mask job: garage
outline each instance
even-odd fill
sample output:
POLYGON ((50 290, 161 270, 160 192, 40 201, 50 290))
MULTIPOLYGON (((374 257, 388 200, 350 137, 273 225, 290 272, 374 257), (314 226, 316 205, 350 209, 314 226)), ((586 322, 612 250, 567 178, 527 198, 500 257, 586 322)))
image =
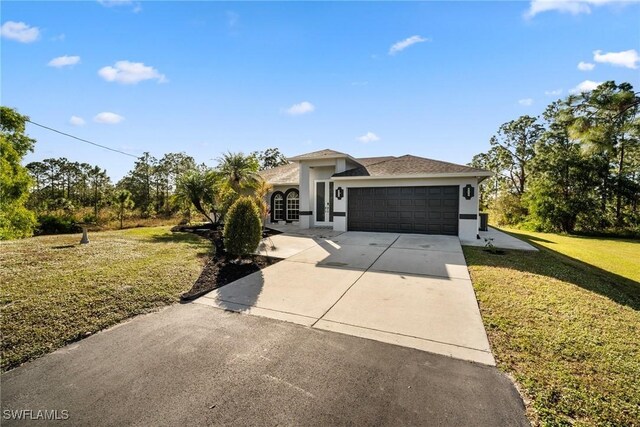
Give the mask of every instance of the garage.
POLYGON ((459 190, 459 186, 408 186, 406 187, 374 187, 348 188, 347 207, 347 230, 354 231, 395 232, 429 234, 458 235, 459 190))

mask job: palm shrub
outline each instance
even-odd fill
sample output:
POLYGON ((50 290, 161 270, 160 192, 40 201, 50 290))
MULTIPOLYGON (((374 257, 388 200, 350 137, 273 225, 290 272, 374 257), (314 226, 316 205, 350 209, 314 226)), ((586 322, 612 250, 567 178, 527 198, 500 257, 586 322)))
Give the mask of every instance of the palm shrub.
POLYGON ((232 205, 227 214, 223 231, 224 245, 227 252, 232 255, 240 257, 246 256, 256 250, 260 242, 262 235, 262 226, 260 216, 260 212, 254 201, 249 197, 241 197, 232 205))

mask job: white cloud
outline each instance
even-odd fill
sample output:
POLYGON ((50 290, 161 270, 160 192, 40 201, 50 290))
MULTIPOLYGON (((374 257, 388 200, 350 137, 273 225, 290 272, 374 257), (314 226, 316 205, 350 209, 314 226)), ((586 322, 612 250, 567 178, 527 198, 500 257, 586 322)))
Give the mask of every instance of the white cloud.
POLYGON ((375 142, 380 140, 380 136, 379 138, 375 133, 369 131, 365 134, 356 138, 356 140, 357 140, 363 143, 375 142))
POLYGON ((69 124, 73 125, 74 126, 82 126, 85 124, 85 120, 82 118, 78 116, 72 115, 70 119, 69 120, 69 124))
POLYGON ((569 91, 570 93, 574 94, 578 94, 591 91, 598 87, 602 82, 596 82, 589 80, 585 80, 569 91))
POLYGON ((418 35, 414 35, 403 40, 397 42, 390 47, 389 51, 389 55, 394 55, 399 52, 417 43, 425 42, 430 41, 430 39, 422 37, 418 35))
POLYGON ((227 18, 227 23, 230 29, 234 27, 238 24, 239 18, 239 14, 233 11, 228 11, 226 12, 227 18))
POLYGON ((0 28, 0 32, 3 37, 23 43, 30 43, 35 41, 39 38, 40 32, 39 28, 30 26, 22 22, 6 21, 0 28))
POLYGON ((97 2, 106 7, 112 7, 128 5, 132 4, 134 2, 131 0, 97 0, 99 1, 97 2))
POLYGON ((303 101, 303 102, 296 104, 292 105, 292 106, 285 110, 287 114, 292 115, 301 115, 309 113, 314 111, 315 110, 315 106, 309 102, 307 101, 303 101))
POLYGON ((534 100, 531 98, 526 98, 518 100, 518 104, 522 105, 523 106, 530 106, 533 104, 534 100))
POLYGON ((124 119, 124 117, 112 112, 102 112, 98 114, 93 118, 94 122, 105 124, 116 124, 122 122, 124 119))
POLYGON ((607 4, 616 3, 619 5, 623 5, 627 3, 637 2, 640 0, 629 0, 625 1, 617 0, 532 0, 530 3, 529 8, 524 15, 527 18, 531 18, 540 13, 551 11, 557 11, 563 13, 568 13, 574 15, 591 13, 592 7, 596 7, 607 4))
POLYGON ((580 62, 579 62, 577 66, 578 70, 583 71, 590 71, 594 69, 595 68, 595 64, 582 61, 580 62))
POLYGON ((164 75, 159 73, 156 69, 143 63, 138 63, 127 61, 118 61, 112 66, 106 66, 100 69, 98 73, 104 80, 111 82, 117 82, 123 84, 136 84, 142 81, 155 79, 159 83, 164 83, 168 81, 164 75))
POLYGON ((631 49, 626 51, 616 52, 603 53, 599 50, 594 51, 594 61, 601 63, 607 63, 616 66, 624 67, 634 69, 638 68, 638 62, 640 62, 640 57, 638 53, 635 49, 631 49))
POLYGON ((553 90, 549 90, 544 92, 545 95, 550 96, 558 96, 562 94, 562 89, 557 89, 553 90))
POLYGON ((80 62, 80 56, 71 56, 65 55, 63 56, 57 57, 51 60, 47 65, 51 67, 60 68, 76 65, 80 62))

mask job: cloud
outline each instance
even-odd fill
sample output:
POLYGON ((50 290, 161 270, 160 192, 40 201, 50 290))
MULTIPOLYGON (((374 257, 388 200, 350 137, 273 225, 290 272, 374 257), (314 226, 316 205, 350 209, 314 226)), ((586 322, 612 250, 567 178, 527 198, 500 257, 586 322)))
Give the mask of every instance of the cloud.
POLYGON ((522 105, 523 106, 530 106, 533 104, 534 100, 531 98, 526 98, 518 100, 518 104, 522 105))
POLYGON ((411 46, 417 43, 426 42, 430 41, 430 39, 422 37, 418 35, 414 35, 403 40, 397 42, 390 47, 388 54, 390 55, 394 55, 411 46))
POLYGON ((60 34, 51 38, 51 41, 64 41, 66 37, 67 36, 63 33, 60 34))
POLYGON ((97 0, 99 4, 100 4, 106 7, 114 7, 121 6, 130 5, 134 2, 131 0, 97 0))
POLYGON ((595 68, 595 64, 582 61, 580 62, 579 62, 577 66, 578 70, 583 71, 590 71, 594 69, 595 68))
POLYGON ((591 13, 593 5, 596 7, 607 4, 616 3, 619 5, 623 5, 627 3, 638 2, 638 0, 630 0, 626 1, 614 0, 533 0, 530 2, 529 9, 524 13, 525 18, 532 18, 536 15, 544 12, 555 11, 563 13, 568 13, 574 15, 591 13))
POLYGON ((78 116, 72 115, 70 119, 69 120, 69 124, 73 125, 74 126, 81 126, 85 125, 85 120, 82 118, 78 116))
POLYGON ((562 89, 557 89, 553 90, 549 90, 544 92, 545 95, 550 96, 558 96, 562 94, 562 89))
POLYGON ((0 32, 2 37, 24 43, 30 43, 35 41, 39 38, 40 32, 39 28, 30 26, 22 22, 6 21, 0 28, 0 32))
POLYGON ((109 112, 102 112, 93 117, 93 121, 97 123, 108 124, 116 124, 122 122, 125 118, 115 113, 109 112))
POLYGON ((233 11, 228 11, 226 12, 227 18, 227 23, 229 28, 233 28, 236 27, 239 21, 240 15, 237 13, 233 11))
POLYGON ((100 69, 98 73, 102 78, 109 82, 115 82, 123 84, 136 84, 145 80, 157 80, 158 83, 164 83, 168 81, 164 75, 159 73, 156 69, 143 63, 138 63, 127 61, 118 61, 112 66, 106 66, 100 69))
POLYGON ((572 94, 578 94, 591 91, 598 87, 602 82, 596 82, 589 80, 585 80, 569 91, 572 94))
POLYGON ((616 66, 624 67, 632 69, 638 68, 638 62, 640 62, 640 57, 638 53, 635 49, 631 49, 626 51, 616 52, 603 53, 599 50, 594 51, 594 61, 601 63, 607 63, 616 66))
POLYGON ((80 56, 69 56, 65 55, 63 56, 57 57, 48 62, 47 66, 58 68, 69 67, 80 63, 80 56))
POLYGON ((301 115, 313 112, 315 109, 314 105, 307 101, 296 104, 293 105, 284 111, 290 115, 301 115))
POLYGON ((369 131, 365 134, 356 138, 356 140, 357 140, 363 143, 367 143, 379 141, 382 138, 378 137, 375 133, 369 131))

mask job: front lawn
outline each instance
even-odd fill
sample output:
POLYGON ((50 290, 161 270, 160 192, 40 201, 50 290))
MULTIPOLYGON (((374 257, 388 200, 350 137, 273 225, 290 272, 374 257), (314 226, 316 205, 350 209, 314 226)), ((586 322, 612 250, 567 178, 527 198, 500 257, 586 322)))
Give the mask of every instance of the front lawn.
POLYGON ((480 248, 463 247, 490 342, 500 368, 512 375, 529 401, 528 413, 534 424, 551 425, 640 425, 640 298, 640 283, 621 276, 633 278, 638 274, 637 261, 640 257, 640 244, 627 241, 568 237, 544 234, 533 236, 531 241, 553 249, 542 247, 540 252, 508 251, 506 255, 491 255, 480 248), (620 253, 635 260, 635 266, 619 261, 620 253))
POLYGON ((509 233, 538 245, 545 247, 604 270, 627 278, 640 283, 640 240, 568 235, 549 233, 542 233, 511 229, 504 229, 509 233))
POLYGON ((80 235, 45 236, 0 243, 0 282, 2 286, 0 301, 2 321, 2 368, 7 369, 54 350, 68 343, 120 322, 127 318, 178 301, 181 293, 189 289, 198 276, 211 251, 211 243, 193 234, 185 233, 171 233, 168 227, 153 227, 95 233, 90 233, 90 245, 79 245, 80 235))

